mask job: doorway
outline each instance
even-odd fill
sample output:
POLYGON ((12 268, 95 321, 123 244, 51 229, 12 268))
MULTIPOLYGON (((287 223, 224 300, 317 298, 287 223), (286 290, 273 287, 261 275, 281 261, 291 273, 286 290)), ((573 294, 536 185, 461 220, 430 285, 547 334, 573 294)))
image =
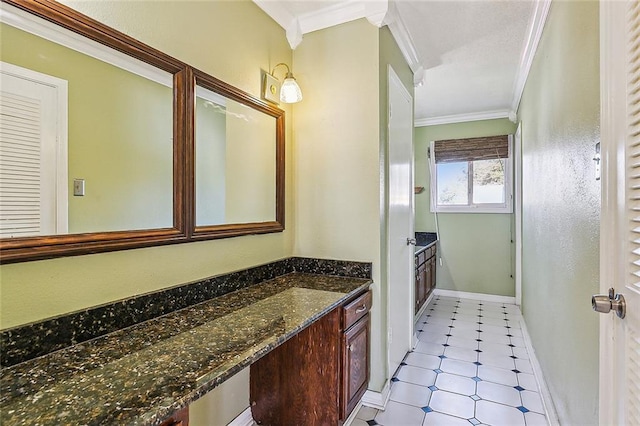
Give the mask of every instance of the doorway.
POLYGON ((388 202, 388 277, 388 359, 389 373, 393 373, 398 368, 406 353, 411 348, 413 332, 413 284, 414 279, 413 254, 413 246, 408 244, 408 239, 414 237, 413 162, 413 99, 392 67, 388 65, 388 111, 389 115, 388 128, 389 197, 388 202))

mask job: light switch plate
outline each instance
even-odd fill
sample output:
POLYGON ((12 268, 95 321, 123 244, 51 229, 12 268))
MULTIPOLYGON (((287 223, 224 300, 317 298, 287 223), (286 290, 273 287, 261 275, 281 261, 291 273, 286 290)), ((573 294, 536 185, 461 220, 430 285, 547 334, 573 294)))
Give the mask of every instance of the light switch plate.
POLYGON ((85 194, 85 180, 83 179, 74 179, 73 186, 73 192, 74 196, 84 196, 85 194))

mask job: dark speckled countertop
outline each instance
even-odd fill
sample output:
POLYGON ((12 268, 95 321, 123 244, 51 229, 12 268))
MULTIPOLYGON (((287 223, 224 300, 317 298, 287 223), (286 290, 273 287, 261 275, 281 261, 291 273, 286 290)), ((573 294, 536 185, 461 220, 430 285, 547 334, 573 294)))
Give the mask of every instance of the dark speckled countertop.
POLYGON ((436 233, 428 232, 416 232, 415 235, 417 243, 415 247, 415 253, 416 255, 437 243, 438 239, 436 233))
POLYGON ((10 425, 87 424, 156 425, 176 411, 194 401, 334 308, 368 287, 371 279, 297 273, 290 273, 124 329, 33 359, 2 369, 0 380, 0 423, 10 425))

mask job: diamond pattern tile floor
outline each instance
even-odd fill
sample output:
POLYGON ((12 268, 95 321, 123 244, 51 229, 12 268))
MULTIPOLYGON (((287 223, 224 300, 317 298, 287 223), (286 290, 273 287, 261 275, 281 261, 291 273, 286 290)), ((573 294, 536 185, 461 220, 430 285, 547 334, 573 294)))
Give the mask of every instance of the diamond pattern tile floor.
POLYGON ((409 426, 436 425, 517 425, 528 426, 548 424, 521 330, 521 316, 517 307, 513 305, 475 300, 436 296, 431 302, 418 322, 419 330, 417 347, 406 355, 405 360, 392 379, 391 399, 385 411, 362 407, 356 416, 357 425, 409 426))

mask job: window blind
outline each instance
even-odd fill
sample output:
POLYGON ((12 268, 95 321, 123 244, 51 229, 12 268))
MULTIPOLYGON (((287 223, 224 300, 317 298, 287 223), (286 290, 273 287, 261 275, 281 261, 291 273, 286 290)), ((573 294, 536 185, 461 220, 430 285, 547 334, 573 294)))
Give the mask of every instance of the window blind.
POLYGON ((508 135, 502 135, 498 136, 443 140, 435 141, 434 148, 435 162, 440 163, 463 162, 495 159, 508 158, 509 154, 508 141, 508 135))

